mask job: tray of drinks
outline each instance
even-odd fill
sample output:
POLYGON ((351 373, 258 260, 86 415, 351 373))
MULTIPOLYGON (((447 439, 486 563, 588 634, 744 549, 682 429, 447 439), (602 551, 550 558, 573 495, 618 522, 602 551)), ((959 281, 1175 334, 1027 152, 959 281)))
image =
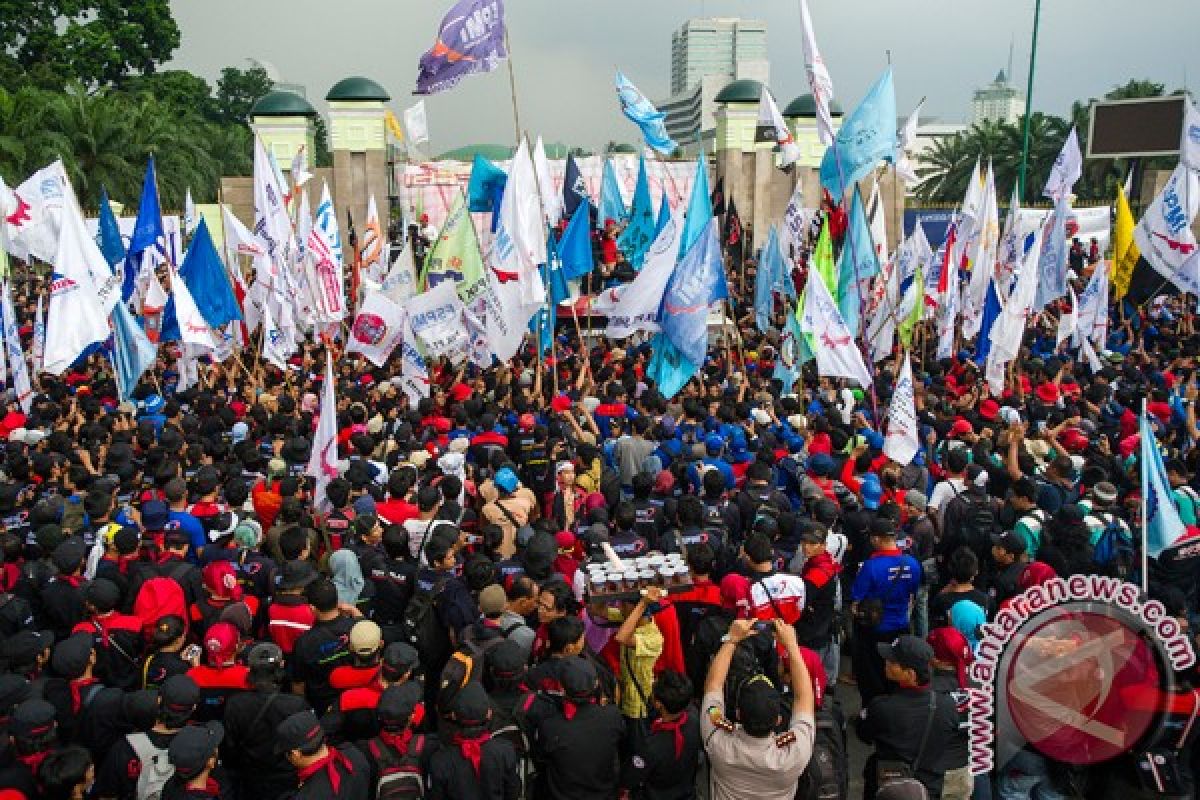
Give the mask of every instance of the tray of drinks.
POLYGON ((663 589, 669 594, 685 592, 693 588, 693 579, 689 569, 682 557, 676 554, 652 554, 619 562, 607 561, 587 565, 587 592, 591 601, 636 601, 645 589, 655 587, 663 589))

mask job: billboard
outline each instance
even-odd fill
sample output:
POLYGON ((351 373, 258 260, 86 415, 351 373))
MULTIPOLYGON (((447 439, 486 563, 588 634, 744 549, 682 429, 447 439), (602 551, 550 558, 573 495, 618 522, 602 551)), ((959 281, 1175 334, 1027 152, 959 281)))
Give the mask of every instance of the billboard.
POLYGON ((1185 108, 1186 95, 1093 102, 1090 109, 1089 131, 1086 158, 1111 158, 1149 156, 1170 156, 1178 153, 1185 108))

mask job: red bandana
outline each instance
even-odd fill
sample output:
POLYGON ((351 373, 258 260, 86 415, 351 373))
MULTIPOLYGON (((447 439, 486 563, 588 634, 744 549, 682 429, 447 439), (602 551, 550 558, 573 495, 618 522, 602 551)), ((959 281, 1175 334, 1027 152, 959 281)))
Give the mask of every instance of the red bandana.
POLYGON ((486 731, 474 738, 467 738, 460 736, 455 736, 452 741, 458 746, 461 753, 471 764, 478 779, 481 772, 481 764, 482 746, 491 738, 491 734, 486 731))
POLYGON ((332 792, 335 796, 340 788, 341 775, 336 768, 340 765, 349 773, 353 773, 353 767, 349 760, 339 751, 332 747, 328 747, 328 755, 321 759, 298 771, 298 778, 301 785, 323 768, 326 770, 332 792))
POLYGON ((682 728, 687 722, 689 718, 688 714, 685 710, 676 720, 668 721, 661 719, 655 719, 651 724, 651 731, 655 733, 662 732, 672 732, 674 735, 674 741, 675 755, 676 759, 681 758, 684 744, 684 738, 682 732, 682 728))

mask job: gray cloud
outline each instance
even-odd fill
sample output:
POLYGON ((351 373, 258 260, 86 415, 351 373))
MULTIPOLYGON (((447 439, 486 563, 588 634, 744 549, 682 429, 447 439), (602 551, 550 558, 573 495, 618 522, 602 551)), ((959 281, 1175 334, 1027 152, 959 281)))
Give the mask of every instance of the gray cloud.
MULTIPOLYGON (((632 142, 637 130, 619 114, 611 82, 618 65, 647 95, 660 100, 668 90, 670 33, 685 19, 703 14, 763 19, 767 22, 773 91, 782 104, 806 90, 796 1, 788 0, 506 0, 522 127, 547 139, 596 147, 611 139, 632 142)), ((326 89, 345 75, 365 74, 388 88, 396 111, 410 103, 418 56, 431 45, 439 21, 452 0, 173 0, 172 9, 182 30, 182 44, 171 67, 191 70, 213 81, 225 65, 245 66, 247 57, 274 63, 286 80, 307 86, 309 99, 321 109, 326 89)), ((971 93, 1007 64, 1010 40, 1015 39, 1014 72, 1023 89, 1027 71, 1033 0, 810 0, 817 35, 842 106, 852 107, 886 64, 887 49, 891 49, 901 116, 926 95, 926 113, 952 122, 967 117, 971 93)), ((1055 0, 1043 4, 1034 109, 1065 115, 1073 100, 1099 95, 1131 78, 1149 78, 1174 89, 1200 79, 1200 50, 1194 43, 1200 26, 1200 4, 1194 0, 1055 0)), ((427 99, 433 152, 475 142, 512 142, 514 133, 507 70, 467 79, 454 90, 427 99)))

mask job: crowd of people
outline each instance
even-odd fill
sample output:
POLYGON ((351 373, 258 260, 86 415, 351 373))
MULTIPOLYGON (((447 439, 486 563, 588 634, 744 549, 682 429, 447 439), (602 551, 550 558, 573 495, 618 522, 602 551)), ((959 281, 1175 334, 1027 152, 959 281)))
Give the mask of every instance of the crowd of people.
MULTIPOLYGON (((1055 577, 1092 572, 1136 580, 1140 567, 1138 413, 1146 397, 1188 537, 1151 562, 1150 591, 1185 627, 1197 611, 1196 337, 1191 306, 1171 298, 1146 307, 1113 307, 1113 333, 1100 371, 1083 370, 1055 348, 1056 311, 1035 318, 1001 396, 990 395, 970 352, 945 360, 914 352, 922 447, 910 465, 885 457, 883 424, 899 359, 880 361, 869 393, 808 371, 792 392, 771 378, 780 340, 743 320, 740 347, 714 346, 700 372, 676 397, 665 399, 646 375, 650 344, 583 339, 573 327, 559 332, 553 359, 526 352, 489 370, 433 363, 430 398, 412 407, 393 370, 341 355, 335 344, 309 341, 283 372, 250 358, 203 365, 200 384, 179 392, 169 346, 128 403, 119 402, 105 352, 92 353, 60 377, 40 375, 28 414, 9 391, 0 414, 0 556, 0 800, 98 800, 336 798, 773 799, 849 797, 851 780, 867 798, 1164 797, 1141 784, 1137 751, 1088 770, 1048 758, 1031 745, 984 777, 968 771, 966 690, 981 627, 1017 593, 1055 577), (589 582, 589 564, 679 553, 689 568, 684 584, 598 596, 589 582), (335 360, 340 470, 318 499, 307 473, 327 357, 335 360), (853 748, 869 752, 862 775, 849 775, 853 748)), ((1151 743, 1170 756, 1176 782, 1165 795, 1192 797, 1193 736, 1151 743)), ((43 280, 15 280, 25 338, 43 280)), ((730 284, 739 310, 753 261, 730 284)), ((620 252, 601 245, 600 259, 612 275, 620 252)))

